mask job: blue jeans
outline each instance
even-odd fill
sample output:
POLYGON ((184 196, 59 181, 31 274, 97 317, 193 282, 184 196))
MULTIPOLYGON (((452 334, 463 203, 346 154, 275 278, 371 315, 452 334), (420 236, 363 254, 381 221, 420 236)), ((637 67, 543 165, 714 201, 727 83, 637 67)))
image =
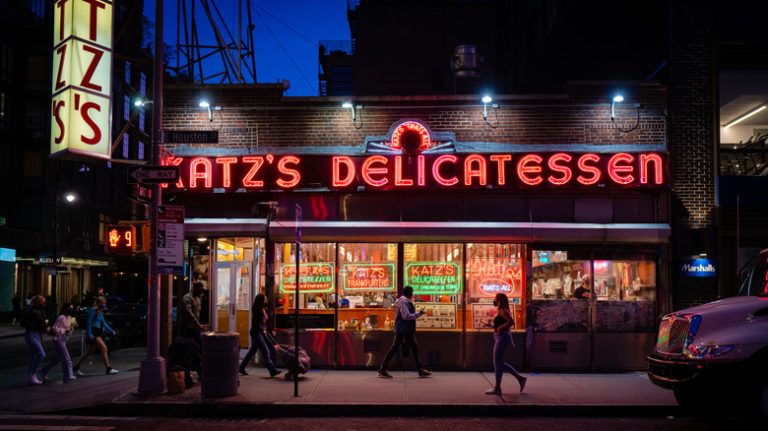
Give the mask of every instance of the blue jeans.
POLYGON ((271 372, 275 372, 277 369, 271 357, 271 352, 267 343, 265 335, 260 332, 251 338, 251 346, 249 350, 240 365, 240 369, 244 370, 258 350, 261 350, 266 366, 271 372))
POLYGON ((73 372, 72 361, 67 346, 68 336, 63 336, 58 340, 53 340, 53 344, 56 352, 56 356, 47 362, 40 371, 43 375, 47 375, 50 370, 57 362, 61 362, 63 379, 67 379, 73 377, 73 372))
POLYGON ((501 383, 503 372, 507 371, 514 375, 518 379, 520 375, 513 366, 504 361, 506 349, 512 344, 512 338, 511 333, 507 331, 503 335, 498 335, 498 333, 494 333, 494 338, 495 342, 493 350, 493 362, 495 374, 495 381, 496 387, 499 387, 501 383))
POLYGON ((35 376, 45 357, 45 352, 42 345, 41 332, 35 331, 27 330, 25 334, 25 340, 29 348, 29 363, 27 376, 30 377, 35 376))

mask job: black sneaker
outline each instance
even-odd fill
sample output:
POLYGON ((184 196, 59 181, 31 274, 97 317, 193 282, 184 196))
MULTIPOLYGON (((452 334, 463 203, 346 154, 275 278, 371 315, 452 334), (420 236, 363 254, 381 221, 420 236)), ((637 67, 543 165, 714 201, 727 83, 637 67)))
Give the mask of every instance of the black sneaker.
POLYGON ((422 368, 418 370, 418 376, 421 377, 427 377, 431 375, 432 373, 432 372, 424 368, 422 368))
POLYGON ((380 369, 377 372, 377 376, 381 378, 392 378, 392 377, 387 371, 380 369))
POLYGON ((282 373, 282 371, 280 370, 269 371, 270 377, 274 377, 282 373))
POLYGON ((247 376, 249 375, 245 369, 244 368, 240 368, 242 369, 239 369, 239 374, 243 376, 247 376))

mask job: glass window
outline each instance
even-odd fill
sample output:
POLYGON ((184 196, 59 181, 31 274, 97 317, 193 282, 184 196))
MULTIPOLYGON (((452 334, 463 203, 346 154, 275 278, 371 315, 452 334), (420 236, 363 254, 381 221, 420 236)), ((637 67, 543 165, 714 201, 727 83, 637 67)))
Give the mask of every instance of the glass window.
POLYGON ((145 146, 144 142, 140 141, 138 143, 138 159, 140 160, 144 160, 145 158, 145 146))
POLYGON ((597 300, 620 301, 656 301, 656 273, 655 262, 651 260, 629 260, 625 261, 611 260, 594 260, 594 289, 597 300))
POLYGON ((131 81, 131 63, 127 61, 125 63, 125 82, 130 85, 131 81))
POLYGON ((414 290, 414 301, 417 310, 424 310, 424 315, 417 320, 417 328, 428 329, 459 330, 461 325, 457 320, 457 309, 460 304, 462 288, 463 243, 422 244, 405 244, 404 246, 404 284, 412 286, 414 290))
POLYGON ((515 329, 521 330, 525 328, 525 306, 524 302, 525 282, 523 275, 523 246, 516 244, 493 244, 467 243, 466 271, 468 307, 466 311, 467 329, 472 330, 492 329, 492 322, 496 312, 493 304, 493 300, 497 293, 503 293, 508 296, 513 317, 515 321, 515 329))
POLYGON ((331 297, 331 306, 337 303, 339 309, 337 329, 355 331, 390 330, 394 327, 395 313, 394 304, 398 294, 397 283, 397 243, 341 243, 338 247, 340 269, 339 274, 339 298, 336 302, 331 297))
POLYGON ((124 132, 123 136, 122 155, 124 159, 129 159, 130 157, 130 138, 128 134, 124 132))
MULTIPOLYGON (((329 304, 335 302, 336 280, 336 243, 309 243, 302 245, 300 250, 299 281, 299 296, 298 301, 302 316, 301 327, 307 329, 334 329, 334 310, 329 304)), ((275 273, 276 295, 275 305, 277 328, 293 328, 292 315, 295 309, 296 272, 295 257, 295 243, 276 244, 276 253, 275 257, 276 269, 275 273)))
POLYGON ((124 113, 123 117, 127 122, 130 118, 130 98, 127 94, 124 97, 124 113))
POLYGON ((550 300, 567 299, 580 300, 589 299, 591 295, 591 266, 589 260, 569 260, 567 251, 557 250, 532 250, 532 275, 531 280, 532 300, 550 300))
POLYGON ((140 93, 142 96, 146 96, 146 75, 144 72, 140 72, 140 93))
POLYGON ((145 130, 145 114, 142 108, 139 112, 139 129, 143 131, 145 130))

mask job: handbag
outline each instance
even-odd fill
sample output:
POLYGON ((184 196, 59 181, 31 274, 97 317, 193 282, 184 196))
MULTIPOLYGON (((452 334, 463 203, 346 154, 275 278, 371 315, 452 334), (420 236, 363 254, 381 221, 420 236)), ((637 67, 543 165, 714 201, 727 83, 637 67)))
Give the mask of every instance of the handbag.
POLYGON ((183 393, 186 391, 185 375, 185 371, 180 368, 175 368, 167 372, 167 387, 169 395, 173 395, 183 393))

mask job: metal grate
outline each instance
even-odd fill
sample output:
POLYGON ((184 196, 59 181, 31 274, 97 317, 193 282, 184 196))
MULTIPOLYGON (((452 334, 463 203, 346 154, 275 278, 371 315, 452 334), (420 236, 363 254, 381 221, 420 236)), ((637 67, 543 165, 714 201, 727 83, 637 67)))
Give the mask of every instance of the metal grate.
POLYGON ((678 354, 682 353, 688 335, 690 324, 690 320, 683 318, 666 319, 661 322, 656 349, 659 353, 678 354))

